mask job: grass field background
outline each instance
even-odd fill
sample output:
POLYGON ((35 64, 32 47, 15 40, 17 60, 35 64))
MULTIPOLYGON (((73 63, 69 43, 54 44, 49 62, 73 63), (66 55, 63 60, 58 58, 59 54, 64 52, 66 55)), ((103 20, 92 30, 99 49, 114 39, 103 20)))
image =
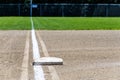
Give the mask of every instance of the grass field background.
POLYGON ((31 29, 30 18, 28 17, 0 17, 0 30, 30 30, 31 29))
MULTIPOLYGON (((114 17, 33 17, 33 18, 35 29, 40 30, 120 30, 120 18, 114 17)), ((29 30, 31 29, 31 25, 30 18, 28 17, 0 17, 0 29, 3 30, 29 30)))

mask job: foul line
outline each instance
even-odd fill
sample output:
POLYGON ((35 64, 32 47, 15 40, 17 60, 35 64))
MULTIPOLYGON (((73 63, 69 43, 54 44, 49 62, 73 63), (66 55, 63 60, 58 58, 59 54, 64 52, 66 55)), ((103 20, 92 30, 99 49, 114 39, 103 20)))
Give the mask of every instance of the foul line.
MULTIPOLYGON (((40 57, 40 52, 39 51, 38 44, 35 33, 33 19, 32 21, 32 16, 31 18, 31 24, 32 28, 31 32, 32 38, 32 44, 33 48, 32 46, 33 50, 33 58, 35 62, 39 61, 40 57)), ((35 80, 45 80, 44 73, 42 67, 43 66, 33 66, 34 68, 34 76, 35 80)))
MULTIPOLYGON (((46 46, 44 42, 38 33, 38 31, 36 34, 38 38, 41 45, 42 49, 43 52, 46 57, 50 57, 49 56, 46 46)), ((54 67, 52 66, 48 66, 48 68, 52 77, 52 80, 60 80, 60 79, 54 67)))
POLYGON ((29 55, 29 39, 30 35, 29 31, 28 31, 26 39, 26 42, 24 51, 24 55, 23 59, 22 66, 21 79, 19 80, 28 80, 28 69, 29 55))

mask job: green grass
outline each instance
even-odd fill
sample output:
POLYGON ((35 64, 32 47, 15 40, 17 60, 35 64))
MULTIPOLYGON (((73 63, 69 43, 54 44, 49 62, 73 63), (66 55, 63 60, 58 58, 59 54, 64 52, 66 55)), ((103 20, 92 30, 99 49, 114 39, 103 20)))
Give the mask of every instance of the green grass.
POLYGON ((38 18, 33 18, 35 25, 36 29, 49 30, 120 30, 120 18, 112 17, 107 18, 109 17, 36 17, 38 18))
POLYGON ((23 18, 25 17, 0 17, 0 30, 30 30, 31 29, 30 18, 28 17, 23 18))
MULTIPOLYGON (((118 17, 119 18, 115 17, 33 17, 33 18, 35 29, 40 30, 120 30, 120 18, 118 17)), ((31 28, 30 18, 28 17, 0 17, 0 30, 30 30, 31 28)))

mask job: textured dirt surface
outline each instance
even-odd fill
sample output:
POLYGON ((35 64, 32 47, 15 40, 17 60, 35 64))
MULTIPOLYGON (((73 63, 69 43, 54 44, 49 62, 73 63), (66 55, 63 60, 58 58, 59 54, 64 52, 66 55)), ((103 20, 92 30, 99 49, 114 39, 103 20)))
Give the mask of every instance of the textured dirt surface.
POLYGON ((120 78, 120 31, 101 31, 97 30, 99 31, 39 31, 39 33, 44 41, 47 47, 50 56, 54 56, 63 58, 64 60, 64 65, 62 66, 54 66, 59 76, 60 80, 119 80, 120 78))
POLYGON ((21 68, 23 56, 25 46, 26 32, 27 31, 0 31, 0 80, 19 80, 21 73, 21 68))
MULTIPOLYGON (((27 33, 31 31, 17 31, 13 30, 15 31, 0 31, 0 80, 21 80, 22 68, 23 59, 24 55, 26 40, 27 35, 28 37, 27 33)), ((28 39, 30 39, 29 46, 30 44, 29 53, 28 68, 28 80, 34 80, 33 68, 32 64, 33 60, 32 53, 32 46, 30 42, 31 42, 31 38, 28 39)))
MULTIPOLYGON (((97 30, 99 31, 37 31, 44 41, 50 56, 63 58, 64 62, 64 65, 59 66, 53 66, 55 69, 60 79, 61 80, 119 80, 120 78, 120 31, 101 31, 97 30)), ((0 80, 20 80, 22 69, 22 63, 24 55, 26 39, 28 31, 0 31, 0 80)), ((29 60, 28 75, 28 80, 34 80, 34 73, 32 64, 33 60, 31 38, 30 36, 29 60)), ((48 66, 43 66, 43 68, 45 75, 46 80, 52 80, 52 78, 50 74, 51 73, 48 68, 48 66)), ((42 51, 41 49, 41 45, 39 42, 39 47, 41 54, 41 56, 44 56, 42 51)))

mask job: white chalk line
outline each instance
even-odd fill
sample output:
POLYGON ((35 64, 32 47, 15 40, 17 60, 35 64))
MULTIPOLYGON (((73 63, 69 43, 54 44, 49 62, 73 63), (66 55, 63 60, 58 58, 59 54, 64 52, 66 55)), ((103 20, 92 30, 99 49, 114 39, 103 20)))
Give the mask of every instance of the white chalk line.
POLYGON ((30 35, 29 31, 28 31, 26 39, 26 42, 24 51, 24 55, 22 65, 22 70, 20 80, 28 80, 28 69, 29 55, 29 39, 30 35))
MULTIPOLYGON (((41 43, 42 50, 45 56, 48 57, 49 57, 49 56, 46 46, 44 42, 40 36, 40 34, 38 34, 38 31, 36 34, 39 40, 40 45, 41 43)), ((52 80, 60 80, 60 79, 54 67, 52 66, 48 66, 48 68, 52 77, 52 80)))
MULTIPOLYGON (((32 38, 32 43, 33 47, 32 45, 33 51, 33 58, 35 62, 38 62, 40 58, 40 54, 38 46, 38 44, 35 33, 33 19, 32 21, 32 16, 31 18, 31 24, 32 28, 31 32, 32 38)), ((43 66, 33 66, 34 70, 34 76, 35 80, 45 80, 44 73, 42 67, 43 66)))

